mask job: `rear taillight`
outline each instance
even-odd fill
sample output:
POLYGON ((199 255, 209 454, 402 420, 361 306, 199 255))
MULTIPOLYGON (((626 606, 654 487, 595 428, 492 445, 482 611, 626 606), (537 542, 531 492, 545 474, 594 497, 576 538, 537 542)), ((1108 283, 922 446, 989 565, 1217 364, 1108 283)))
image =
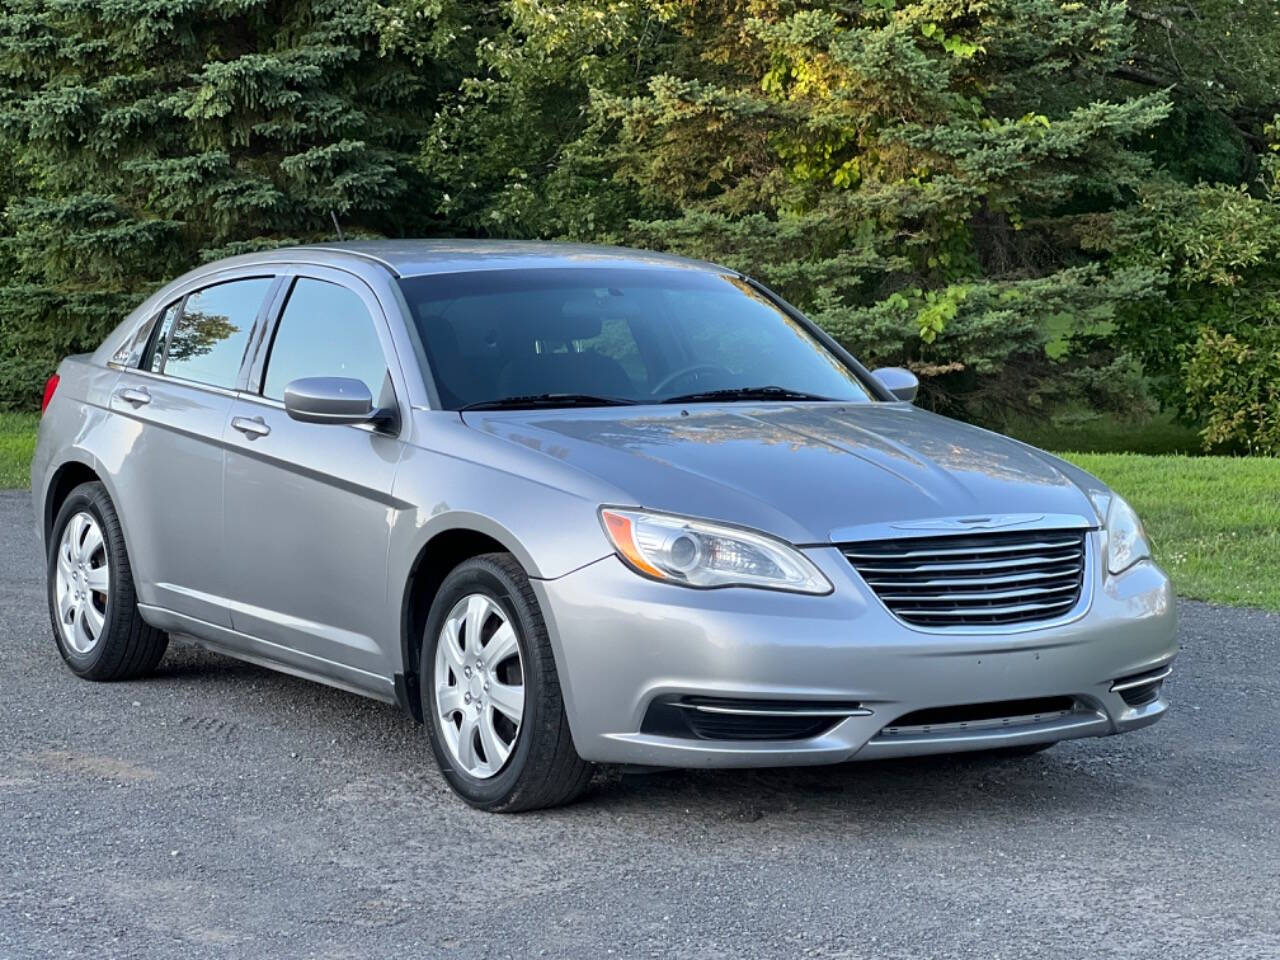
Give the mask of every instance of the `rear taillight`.
POLYGON ((56 373, 47 380, 44 390, 41 407, 42 416, 48 407, 61 380, 56 373))

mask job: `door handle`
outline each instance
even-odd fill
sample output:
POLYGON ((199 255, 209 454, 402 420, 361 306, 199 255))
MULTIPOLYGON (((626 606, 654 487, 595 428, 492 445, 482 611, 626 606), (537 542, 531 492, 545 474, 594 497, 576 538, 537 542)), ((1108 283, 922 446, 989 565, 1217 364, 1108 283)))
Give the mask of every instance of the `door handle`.
POLYGON ((261 417, 248 418, 240 417, 232 417, 231 426, 247 436, 250 440, 266 436, 270 433, 270 429, 261 417))
POLYGON ((150 403, 151 399, 149 392, 144 388, 125 387, 117 391, 116 396, 122 400, 134 405, 138 406, 150 403))

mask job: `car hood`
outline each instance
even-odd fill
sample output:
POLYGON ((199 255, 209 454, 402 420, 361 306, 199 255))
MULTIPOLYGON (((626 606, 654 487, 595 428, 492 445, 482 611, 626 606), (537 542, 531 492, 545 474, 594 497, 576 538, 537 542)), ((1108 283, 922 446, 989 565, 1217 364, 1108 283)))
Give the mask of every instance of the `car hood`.
POLYGON ((796 543, 817 544, 869 536, 879 527, 928 529, 926 521, 948 518, 986 518, 992 526, 1064 514, 1094 526, 1098 519, 1086 494, 1046 455, 1016 441, 900 403, 785 404, 768 403, 465 413, 468 425, 582 471, 618 491, 618 503, 725 521, 766 530, 796 543))

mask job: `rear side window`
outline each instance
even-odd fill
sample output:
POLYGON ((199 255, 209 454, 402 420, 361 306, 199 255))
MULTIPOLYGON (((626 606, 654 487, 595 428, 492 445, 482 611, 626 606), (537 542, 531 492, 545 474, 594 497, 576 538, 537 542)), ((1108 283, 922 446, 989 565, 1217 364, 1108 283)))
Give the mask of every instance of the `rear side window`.
POLYGON ((282 401, 286 385, 296 379, 307 377, 341 377, 361 380, 368 388, 375 402, 379 402, 386 375, 386 360, 371 316, 359 295, 342 285, 309 278, 299 278, 292 289, 275 333, 263 384, 263 396, 282 401))
POLYGON ((255 278, 222 283, 191 294, 186 300, 168 343, 163 363, 163 374, 177 378, 229 389, 234 387, 253 325, 273 280, 269 278, 255 278))

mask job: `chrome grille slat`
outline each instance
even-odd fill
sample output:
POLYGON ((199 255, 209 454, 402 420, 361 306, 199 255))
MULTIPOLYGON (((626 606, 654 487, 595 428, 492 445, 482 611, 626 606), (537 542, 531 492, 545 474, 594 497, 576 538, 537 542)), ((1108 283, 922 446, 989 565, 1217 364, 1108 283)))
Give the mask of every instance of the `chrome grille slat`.
POLYGON ((896 588, 942 586, 940 587, 1017 583, 1071 576, 1080 573, 1083 565, 1079 560, 1071 563, 1033 571, 1022 571, 1013 574, 991 577, 945 577, 931 576, 923 580, 898 577, 864 577, 868 584, 874 586, 883 585, 896 588))
POLYGON ((1030 598, 1059 594, 1068 590, 1074 595, 1076 588, 1071 584, 1058 586, 1029 588, 1018 590, 998 590, 961 593, 944 592, 933 594, 882 594, 881 599, 885 601, 899 601, 919 603, 964 601, 969 600, 996 600, 1030 598))
POLYGON ((1029 531, 1001 531, 845 544, 842 552, 884 604, 898 618, 910 624, 943 628, 979 625, 996 626, 1049 620, 1069 613, 1080 599, 1085 573, 1085 530, 1033 530, 1029 531))
POLYGON ((996 560, 971 562, 903 563, 897 566, 883 566, 883 561, 877 561, 875 566, 855 563, 859 568, 874 573, 925 572, 952 570, 964 570, 1011 569, 1030 566, 1040 566, 1074 559, 1078 554, 1074 552, 1060 552, 1050 556, 1043 553, 1031 556, 996 560))
POLYGON ((984 555, 1042 550, 1051 550, 1075 547, 1078 539, 1073 537, 1056 539, 1042 538, 1037 542, 1013 545, 1003 545, 987 549, 977 550, 973 548, 943 549, 915 549, 897 552, 888 549, 871 552, 864 552, 859 549, 846 550, 846 556, 853 560, 907 559, 916 557, 953 556, 980 554, 984 555))
MULTIPOLYGON (((1010 614, 1035 613, 1058 609, 1075 603, 1073 598, 1064 601, 1031 603, 1013 605, 982 607, 978 611, 991 616, 1010 614)), ((900 607, 895 612, 902 616, 907 617, 915 615, 932 617, 963 618, 971 616, 976 610, 970 609, 917 609, 909 607, 900 607)))

